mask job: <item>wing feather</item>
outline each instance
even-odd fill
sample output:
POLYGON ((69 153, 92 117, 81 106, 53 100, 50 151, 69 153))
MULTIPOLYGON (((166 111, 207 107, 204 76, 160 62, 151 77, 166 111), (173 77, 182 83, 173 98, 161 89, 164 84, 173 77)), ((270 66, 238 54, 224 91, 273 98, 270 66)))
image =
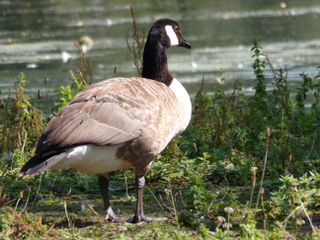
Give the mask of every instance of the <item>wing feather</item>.
POLYGON ((146 119, 151 118, 162 106, 162 102, 166 94, 173 94, 166 85, 149 79, 133 78, 119 78, 108 80, 92 85, 86 90, 80 93, 71 101, 69 105, 63 108, 56 117, 51 120, 41 136, 37 146, 36 153, 44 153, 52 146, 59 148, 65 148, 70 146, 91 143, 98 145, 111 145, 128 142, 140 136, 143 127, 146 119))

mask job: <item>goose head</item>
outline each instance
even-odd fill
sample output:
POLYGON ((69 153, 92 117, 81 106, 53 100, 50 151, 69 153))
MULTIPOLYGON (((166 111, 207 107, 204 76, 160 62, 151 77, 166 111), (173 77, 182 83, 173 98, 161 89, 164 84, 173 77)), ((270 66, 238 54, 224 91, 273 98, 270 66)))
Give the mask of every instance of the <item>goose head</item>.
POLYGON ((158 19, 152 26, 148 34, 147 40, 145 46, 143 56, 143 64, 142 77, 143 77, 159 81, 169 86, 173 78, 168 69, 167 58, 167 49, 174 46, 184 47, 185 48, 190 49, 191 47, 190 43, 183 37, 182 32, 179 25, 176 21, 169 19, 158 19))
POLYGON ((182 36, 182 33, 178 23, 176 21, 169 19, 159 19, 154 23, 149 32, 148 36, 148 40, 152 40, 154 39, 158 41, 163 47, 168 48, 172 46, 179 46, 184 47, 190 49, 191 47, 190 43, 182 36))

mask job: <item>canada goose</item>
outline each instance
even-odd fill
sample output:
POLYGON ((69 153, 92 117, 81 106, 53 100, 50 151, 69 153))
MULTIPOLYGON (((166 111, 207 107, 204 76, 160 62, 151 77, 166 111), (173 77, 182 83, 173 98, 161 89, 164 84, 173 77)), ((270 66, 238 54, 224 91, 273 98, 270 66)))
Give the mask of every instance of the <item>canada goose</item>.
POLYGON ((133 168, 135 173, 136 190, 137 200, 135 214, 129 221, 134 223, 144 221, 160 220, 156 218, 145 217, 143 207, 143 188, 145 184, 145 175, 153 160, 167 145, 173 137, 184 130, 189 123, 191 116, 191 102, 188 94, 184 87, 171 75, 168 69, 166 51, 171 46, 179 46, 187 48, 192 47, 182 36, 178 23, 169 19, 160 19, 154 23, 149 32, 144 50, 142 78, 138 77, 128 78, 114 78, 91 85, 85 91, 81 92, 50 121, 39 139, 34 156, 21 169, 21 175, 32 175, 46 170, 72 168, 88 173, 97 174, 106 212, 106 219, 110 221, 119 221, 110 205, 108 194, 108 182, 107 173, 113 171, 126 168, 133 168))

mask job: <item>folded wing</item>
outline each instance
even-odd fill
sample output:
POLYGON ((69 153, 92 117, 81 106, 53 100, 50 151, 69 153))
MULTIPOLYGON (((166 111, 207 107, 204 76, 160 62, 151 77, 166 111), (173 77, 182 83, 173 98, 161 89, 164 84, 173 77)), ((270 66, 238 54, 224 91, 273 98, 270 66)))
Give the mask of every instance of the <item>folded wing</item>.
POLYGON ((137 78, 119 78, 109 80, 93 85, 83 92, 79 94, 72 100, 70 104, 62 109, 55 118, 51 120, 39 140, 35 154, 44 154, 53 146, 59 149, 81 144, 110 145, 124 143, 134 139, 140 136, 143 126, 148 118, 152 118, 155 112, 158 112, 161 107, 161 99, 164 99, 166 95, 172 94, 168 87, 162 84, 152 80, 137 78))

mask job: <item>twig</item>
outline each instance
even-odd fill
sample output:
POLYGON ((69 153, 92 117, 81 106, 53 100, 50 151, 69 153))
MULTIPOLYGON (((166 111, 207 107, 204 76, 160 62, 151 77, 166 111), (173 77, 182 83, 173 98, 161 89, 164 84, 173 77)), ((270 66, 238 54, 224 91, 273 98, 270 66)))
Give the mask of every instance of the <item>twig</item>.
POLYGON ((264 165, 262 174, 260 184, 258 195, 256 203, 254 215, 256 214, 260 198, 262 190, 263 183, 265 174, 266 167, 268 155, 270 140, 270 128, 267 128, 267 136, 265 150, 264 165))
POLYGON ((178 227, 179 230, 180 228, 178 219, 178 215, 175 202, 173 195, 173 193, 171 183, 172 182, 168 181, 168 186, 169 190, 168 188, 169 191, 168 192, 172 206, 173 212, 174 212, 174 216, 176 223, 178 227))
POLYGON ((100 223, 104 222, 103 221, 103 220, 99 214, 99 213, 96 212, 92 206, 88 206, 88 207, 94 214, 99 220, 100 223))
POLYGON ((285 229, 288 221, 296 212, 302 208, 302 206, 300 206, 296 207, 283 221, 279 224, 285 229))
POLYGON ((67 207, 67 203, 64 199, 64 207, 65 213, 67 220, 69 229, 71 227, 71 223, 68 215, 67 207))
POLYGON ((125 188, 126 196, 129 200, 128 186, 127 177, 126 173, 124 177, 125 183, 125 188))
POLYGON ((144 44, 143 45, 145 36, 140 30, 136 21, 134 13, 133 8, 134 7, 130 6, 130 12, 132 20, 132 28, 133 32, 132 37, 132 44, 129 43, 129 38, 127 33, 126 39, 126 43, 127 47, 133 58, 134 64, 139 75, 141 76, 142 74, 142 52, 144 44))
MULTIPOLYGON (((301 208, 306 216, 309 222, 312 229, 313 234, 315 231, 316 233, 316 230, 309 215, 306 210, 305 205, 306 205, 309 203, 303 204, 299 196, 299 193, 297 188, 295 186, 295 191, 297 192, 298 196, 299 203, 301 207, 301 208)), ((302 193, 301 193, 302 195, 304 194, 302 193)))
POLYGON ((313 138, 311 147, 310 148, 306 156, 304 161, 308 161, 309 157, 311 153, 314 149, 315 145, 315 139, 313 138))
POLYGON ((23 213, 27 207, 28 204, 30 199, 30 193, 31 191, 29 187, 28 188, 28 194, 25 205, 24 206, 20 212, 21 213, 23 213))
POLYGON ((277 86, 278 84, 278 82, 276 70, 274 68, 268 56, 264 54, 264 55, 266 59, 267 63, 269 66, 271 70, 273 78, 277 86))
POLYGON ((256 186, 256 173, 257 167, 252 167, 250 170, 251 174, 251 178, 252 184, 250 198, 249 204, 249 208, 251 208, 252 203, 253 199, 254 190, 256 186))
POLYGON ((19 194, 19 197, 16 203, 14 211, 15 210, 16 211, 18 206, 20 202, 23 197, 23 192, 22 190, 19 194))
POLYGON ((43 174, 40 174, 39 184, 38 185, 35 198, 34 201, 33 205, 34 207, 36 203, 38 198, 41 186, 42 182, 42 178, 43 174))
POLYGON ((94 75, 93 71, 94 67, 93 69, 93 65, 91 57, 89 59, 89 72, 90 76, 89 85, 91 85, 93 81, 93 73, 94 75))
POLYGON ((21 152, 24 153, 25 148, 27 140, 28 134, 28 133, 25 129, 21 129, 24 130, 24 137, 21 148, 21 152))
MULTIPOLYGON (((184 200, 182 194, 181 190, 179 190, 179 193, 182 205, 185 207, 187 207, 187 205, 184 200)), ((210 209, 211 205, 211 204, 213 201, 209 204, 208 209, 210 209)))
POLYGON ((164 209, 163 207, 157 198, 150 189, 151 188, 147 187, 148 190, 154 198, 160 207, 163 212, 164 209))

